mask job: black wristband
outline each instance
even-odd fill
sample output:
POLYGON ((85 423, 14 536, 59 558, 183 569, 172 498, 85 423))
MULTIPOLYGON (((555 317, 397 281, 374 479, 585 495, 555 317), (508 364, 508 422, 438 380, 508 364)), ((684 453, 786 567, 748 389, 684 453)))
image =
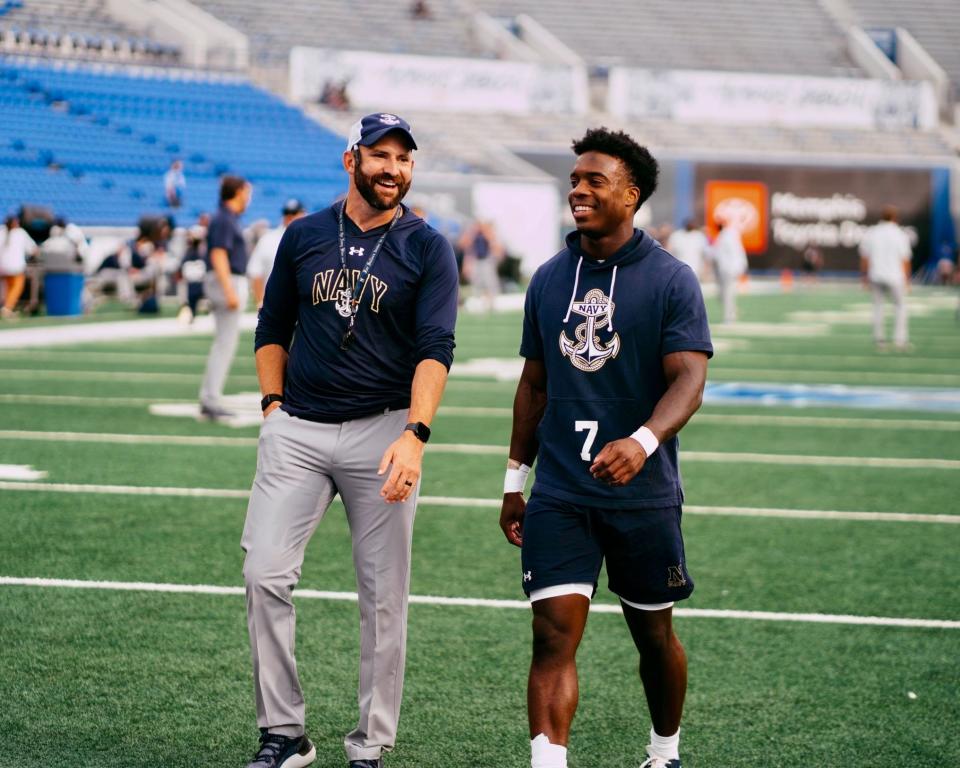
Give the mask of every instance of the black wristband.
POLYGON ((272 393, 264 396, 261 401, 261 410, 264 411, 269 407, 269 405, 275 402, 282 402, 284 397, 280 394, 272 393))

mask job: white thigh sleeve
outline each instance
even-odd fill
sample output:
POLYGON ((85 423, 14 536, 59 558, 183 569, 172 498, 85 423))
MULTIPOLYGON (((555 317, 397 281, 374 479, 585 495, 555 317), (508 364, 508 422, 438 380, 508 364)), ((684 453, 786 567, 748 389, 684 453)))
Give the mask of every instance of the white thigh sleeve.
POLYGON ((588 600, 592 598, 594 590, 594 585, 590 583, 570 583, 566 584, 558 585, 532 591, 529 596, 529 601, 532 603, 540 600, 572 594, 579 594, 585 596, 588 600))

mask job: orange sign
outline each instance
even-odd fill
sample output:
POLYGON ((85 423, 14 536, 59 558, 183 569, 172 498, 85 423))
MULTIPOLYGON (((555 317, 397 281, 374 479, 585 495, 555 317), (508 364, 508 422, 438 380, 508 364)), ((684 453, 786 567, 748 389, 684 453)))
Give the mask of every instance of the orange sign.
POLYGON ((766 185, 760 182, 715 180, 705 182, 705 219, 708 236, 712 239, 718 231, 717 219, 740 231, 747 254, 759 254, 766 252, 769 224, 768 203, 769 197, 766 185))

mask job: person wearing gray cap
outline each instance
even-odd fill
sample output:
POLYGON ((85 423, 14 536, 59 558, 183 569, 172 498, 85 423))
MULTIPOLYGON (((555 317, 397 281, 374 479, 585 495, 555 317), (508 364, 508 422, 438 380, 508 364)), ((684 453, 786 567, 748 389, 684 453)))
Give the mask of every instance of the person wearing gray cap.
POLYGON ((256 245, 248 263, 247 275, 250 280, 255 302, 258 309, 262 306, 266 283, 272 269, 276 254, 283 235, 290 223, 307 214, 303 205, 297 198, 290 198, 284 204, 282 210, 282 221, 280 225, 264 233, 256 245))
POLYGON ((381 113, 366 116, 352 127, 342 162, 350 180, 346 197, 330 207, 292 222, 281 239, 254 335, 263 412, 257 467, 241 543, 246 553, 244 568, 260 745, 250 768, 301 768, 313 762, 317 752, 305 732, 305 706, 294 657, 295 617, 292 595, 300 576, 306 546, 336 493, 342 498, 350 528, 360 616, 359 720, 343 741, 350 768, 381 768, 384 754, 395 745, 404 674, 412 534, 424 449, 453 358, 458 282, 457 264, 449 242, 401 202, 412 183, 414 140, 408 124, 396 115, 381 113))

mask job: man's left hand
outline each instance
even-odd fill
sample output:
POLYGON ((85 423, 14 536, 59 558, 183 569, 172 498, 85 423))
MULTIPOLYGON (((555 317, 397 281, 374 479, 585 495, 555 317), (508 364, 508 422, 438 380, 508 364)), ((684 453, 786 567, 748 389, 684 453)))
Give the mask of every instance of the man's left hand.
POLYGON ((613 441, 605 445, 599 453, 590 468, 591 473, 595 479, 613 486, 623 486, 630 482, 640 471, 644 465, 647 457, 643 449, 637 441, 630 437, 613 441))
POLYGON ((405 502, 415 490, 421 474, 422 460, 425 445, 410 430, 405 432, 386 449, 377 472, 382 475, 390 468, 390 473, 380 492, 387 503, 405 502))

